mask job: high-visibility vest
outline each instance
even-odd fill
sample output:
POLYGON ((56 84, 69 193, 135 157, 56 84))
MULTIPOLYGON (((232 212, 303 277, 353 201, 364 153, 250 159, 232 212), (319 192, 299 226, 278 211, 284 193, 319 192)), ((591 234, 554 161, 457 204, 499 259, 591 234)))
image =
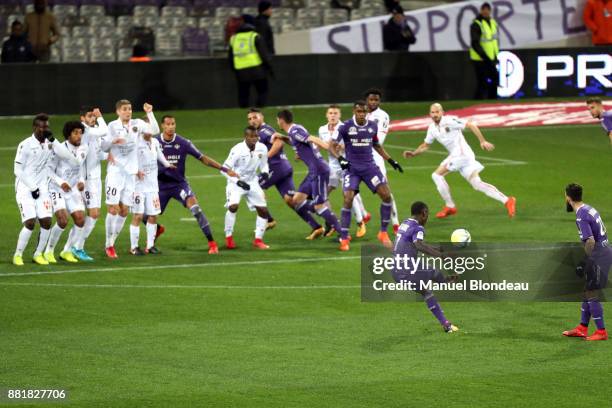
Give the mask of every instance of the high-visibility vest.
POLYGON ((230 47, 232 48, 234 68, 238 70, 250 68, 258 66, 263 63, 255 45, 255 40, 259 34, 253 31, 248 32, 241 32, 234 35, 230 38, 230 47))
MULTIPOLYGON (((491 18, 488 25, 484 20, 475 19, 474 22, 479 25, 481 32, 480 44, 490 60, 495 60, 499 52, 498 35, 497 24, 495 20, 491 18)), ((482 59, 474 49, 470 47, 470 59, 476 61, 482 61, 482 59)))

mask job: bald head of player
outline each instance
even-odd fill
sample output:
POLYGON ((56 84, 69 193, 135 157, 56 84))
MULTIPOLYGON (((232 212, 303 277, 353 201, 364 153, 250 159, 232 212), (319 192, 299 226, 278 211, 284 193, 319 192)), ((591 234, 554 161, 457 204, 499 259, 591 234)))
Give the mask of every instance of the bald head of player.
POLYGON ((425 226, 427 222, 429 213, 428 210, 428 206, 424 202, 418 201, 411 204, 411 214, 412 218, 416 220, 421 226, 425 226))
POLYGON ((604 111, 605 111, 603 104, 601 99, 597 97, 594 97, 587 99, 586 104, 587 104, 587 108, 594 119, 601 119, 604 111))
POLYGON ((256 108, 250 108, 247 114, 247 119, 248 125, 258 129, 260 128, 264 121, 264 117, 263 114, 260 109, 256 108))
POLYGON ((255 149, 256 145, 259 140, 259 135, 258 137, 257 129, 253 126, 247 126, 244 131, 245 142, 248 148, 252 151, 255 149))
POLYGON ((63 131, 63 136, 71 145, 76 146, 80 146, 81 144, 82 135, 85 130, 84 126, 81 122, 77 121, 69 121, 64 124, 63 131))
POLYGON ((382 96, 382 91, 376 88, 370 88, 365 92, 364 96, 366 99, 367 105, 369 112, 373 112, 379 108, 381 102, 382 96))
POLYGON ((433 103, 430 107, 430 111, 429 113, 431 118, 436 124, 439 123, 442 118, 444 114, 444 111, 442 105, 438 103, 433 103))
POLYGON ((353 103, 353 113, 355 120, 356 123, 361 126, 366 124, 367 120, 366 121, 367 111, 366 106, 366 102, 362 100, 360 100, 353 103))

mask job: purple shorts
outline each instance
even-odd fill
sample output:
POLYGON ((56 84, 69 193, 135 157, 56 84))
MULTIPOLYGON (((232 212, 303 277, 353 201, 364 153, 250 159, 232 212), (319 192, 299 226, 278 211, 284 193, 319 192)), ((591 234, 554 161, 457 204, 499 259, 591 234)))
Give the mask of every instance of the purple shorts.
POLYGON ((282 198, 283 197, 288 196, 292 196, 295 192, 295 187, 292 176, 293 176, 293 171, 292 169, 277 171, 270 169, 269 177, 264 183, 260 183, 260 185, 264 190, 268 189, 273 186, 275 186, 282 198))
POLYGON ((403 270, 399 271, 394 269, 392 272, 392 276, 396 282, 414 282, 417 290, 414 291, 424 294, 430 292, 427 290, 422 291, 418 289, 421 287, 421 282, 428 282, 432 281, 434 282, 441 283, 445 282, 445 278, 442 273, 434 269, 419 269, 414 272, 414 274, 409 271, 403 270))
POLYGON ((312 200, 314 205, 319 205, 325 203, 327 200, 327 193, 329 181, 329 172, 325 172, 327 173, 313 174, 309 173, 299 186, 298 192, 308 195, 312 200))
POLYGON ((345 172, 343 183, 343 191, 359 191, 359 186, 362 181, 365 183, 372 193, 376 192, 378 186, 387 184, 386 178, 375 164, 365 169, 355 169, 351 168, 345 172))
POLYGON ((180 183, 164 184, 160 183, 159 186, 160 190, 159 191, 160 204, 161 208, 161 213, 163 213, 169 201, 173 198, 182 203, 183 206, 186 207, 186 202, 187 198, 195 195, 188 183, 185 181, 180 183))

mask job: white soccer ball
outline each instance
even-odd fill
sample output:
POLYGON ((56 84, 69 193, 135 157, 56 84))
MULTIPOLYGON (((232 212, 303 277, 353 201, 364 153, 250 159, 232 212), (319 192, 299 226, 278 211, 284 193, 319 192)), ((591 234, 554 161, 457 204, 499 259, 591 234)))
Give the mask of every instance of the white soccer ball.
POLYGON ((471 241, 471 234, 465 229, 456 229, 451 235, 451 241, 455 246, 460 247, 466 247, 471 241))

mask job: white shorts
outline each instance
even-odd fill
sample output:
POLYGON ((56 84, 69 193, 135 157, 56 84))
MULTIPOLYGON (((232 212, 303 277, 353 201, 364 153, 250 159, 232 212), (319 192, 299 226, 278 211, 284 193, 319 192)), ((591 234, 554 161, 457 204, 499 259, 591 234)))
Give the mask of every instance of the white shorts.
POLYGON ((134 215, 135 214, 159 215, 161 211, 159 196, 158 192, 136 192, 134 195, 134 202, 131 211, 134 215))
POLYGON ((101 194, 102 184, 101 179, 90 179, 86 180, 85 185, 85 189, 82 193, 83 199, 87 209, 97 208, 101 208, 101 194))
POLYGON ((78 211, 85 211, 85 205, 81 194, 78 190, 74 189, 68 192, 61 191, 50 191, 50 195, 53 209, 53 212, 56 212, 60 210, 67 210, 71 214, 78 211))
POLYGON ((19 183, 16 192, 16 200, 21 216, 22 223, 27 220, 49 218, 52 216, 52 205, 47 186, 39 187, 40 193, 39 199, 34 199, 31 194, 30 190, 21 183, 19 183))
POLYGON ((232 205, 236 205, 240 203, 242 197, 245 196, 249 210, 254 211, 256 207, 266 207, 267 205, 264 192, 257 180, 256 180, 249 183, 251 189, 247 191, 240 187, 235 182, 228 182, 226 189, 226 203, 225 207, 227 208, 232 205))
POLYGON ((485 167, 473 157, 467 156, 449 156, 440 164, 447 167, 449 171, 453 172, 458 171, 464 179, 469 180, 472 175, 476 172, 481 172, 485 167))
POLYGON ((345 171, 340 168, 335 168, 330 166, 330 174, 328 186, 334 188, 338 188, 341 184, 344 176, 344 172, 345 171))
POLYGON ((387 172, 385 161, 382 156, 375 151, 373 151, 373 154, 374 160, 376 164, 385 178, 386 178, 387 172))
POLYGON ((106 178, 106 205, 116 205, 121 203, 129 207, 133 206, 133 200, 135 188, 135 175, 131 175, 118 171, 111 172, 108 172, 106 178))

